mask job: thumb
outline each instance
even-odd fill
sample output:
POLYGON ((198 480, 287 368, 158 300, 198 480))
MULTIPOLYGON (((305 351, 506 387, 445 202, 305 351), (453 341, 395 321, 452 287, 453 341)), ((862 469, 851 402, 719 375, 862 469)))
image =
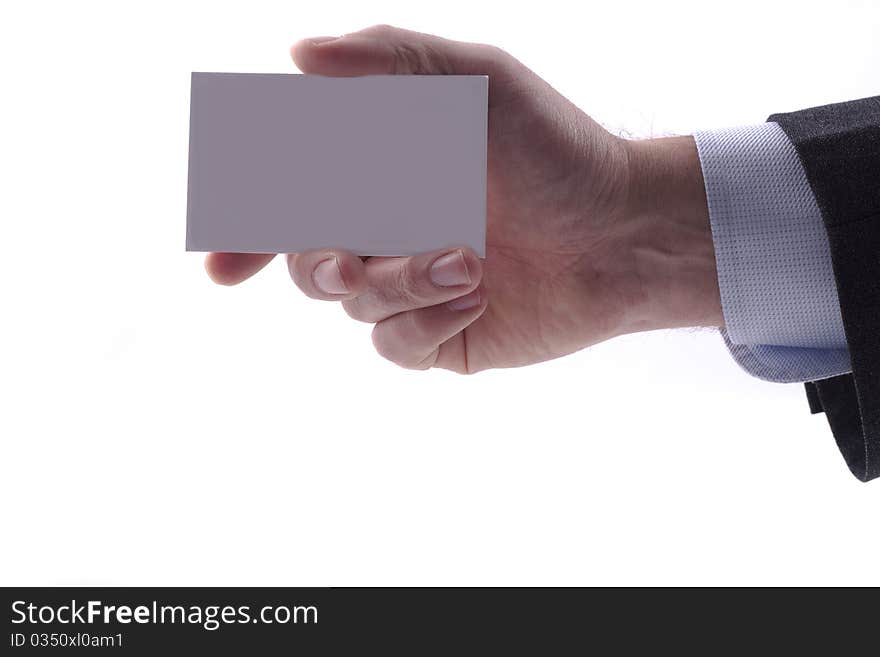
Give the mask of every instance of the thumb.
POLYGON ((499 49, 486 45, 453 41, 431 35, 380 25, 336 38, 324 37, 302 40, 292 47, 291 54, 295 63, 303 73, 331 76, 356 76, 376 74, 450 75, 490 75, 490 105, 497 104, 516 82, 531 73, 516 60, 499 49))

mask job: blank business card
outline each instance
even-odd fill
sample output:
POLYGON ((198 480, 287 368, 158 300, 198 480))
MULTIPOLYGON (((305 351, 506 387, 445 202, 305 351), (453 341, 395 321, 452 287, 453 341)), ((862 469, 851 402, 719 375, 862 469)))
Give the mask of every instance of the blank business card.
POLYGON ((186 249, 192 251, 287 253, 326 247, 346 248, 360 255, 405 255, 457 245, 471 246, 482 257, 485 253, 487 113, 487 76, 375 76, 340 78, 289 74, 192 73, 186 249))

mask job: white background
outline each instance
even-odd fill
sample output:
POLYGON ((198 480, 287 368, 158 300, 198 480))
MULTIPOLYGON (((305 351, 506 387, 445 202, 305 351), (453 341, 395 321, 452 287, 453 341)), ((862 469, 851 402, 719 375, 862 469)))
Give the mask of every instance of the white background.
POLYGON ((513 53, 613 131, 643 137, 763 121, 769 113, 878 94, 880 11, 873 3, 652 3, 295 1, 276 2, 4 2, 0 7, 0 197, 2 308, 0 312, 0 584, 214 585, 577 584, 880 584, 871 560, 880 548, 880 483, 861 485, 848 473, 823 416, 810 416, 801 386, 762 383, 739 371, 715 332, 686 330, 627 336, 549 364, 464 377, 442 371, 423 373, 398 370, 373 353, 367 325, 352 322, 337 306, 302 298, 279 261, 238 289, 215 287, 203 273, 201 255, 184 253, 189 71, 289 72, 288 45, 300 37, 339 34, 382 22, 457 38, 494 43, 513 53))

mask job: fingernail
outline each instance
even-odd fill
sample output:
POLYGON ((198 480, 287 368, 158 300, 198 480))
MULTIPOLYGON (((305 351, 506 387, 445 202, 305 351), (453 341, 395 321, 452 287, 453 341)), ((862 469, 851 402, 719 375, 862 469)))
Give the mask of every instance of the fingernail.
POLYGON ((316 286, 322 291, 329 294, 344 294, 349 291, 343 279, 341 271, 336 256, 322 261, 315 268, 313 272, 313 280, 316 286))
POLYGON ((306 40, 313 45, 317 46, 337 40, 342 37, 334 36, 325 36, 321 37, 308 38, 310 39, 306 40))
POLYGON ((461 250, 457 250, 453 252, 437 258, 431 266, 430 271, 430 278, 435 285, 444 287, 464 285, 471 282, 466 262, 463 254, 461 250))
POLYGON ((446 304, 450 309, 458 311, 466 310, 478 306, 481 302, 481 296, 479 290, 474 290, 474 291, 462 297, 450 301, 446 304))

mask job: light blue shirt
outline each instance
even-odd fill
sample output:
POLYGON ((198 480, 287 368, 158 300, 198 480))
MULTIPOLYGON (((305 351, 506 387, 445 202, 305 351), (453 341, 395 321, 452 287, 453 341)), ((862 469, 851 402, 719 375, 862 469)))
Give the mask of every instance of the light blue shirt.
POLYGON ((851 368, 827 237, 821 215, 793 145, 775 122, 760 125, 694 133, 706 189, 725 327, 720 332, 735 361, 749 373, 762 379, 779 382, 812 381, 850 372, 851 368))

